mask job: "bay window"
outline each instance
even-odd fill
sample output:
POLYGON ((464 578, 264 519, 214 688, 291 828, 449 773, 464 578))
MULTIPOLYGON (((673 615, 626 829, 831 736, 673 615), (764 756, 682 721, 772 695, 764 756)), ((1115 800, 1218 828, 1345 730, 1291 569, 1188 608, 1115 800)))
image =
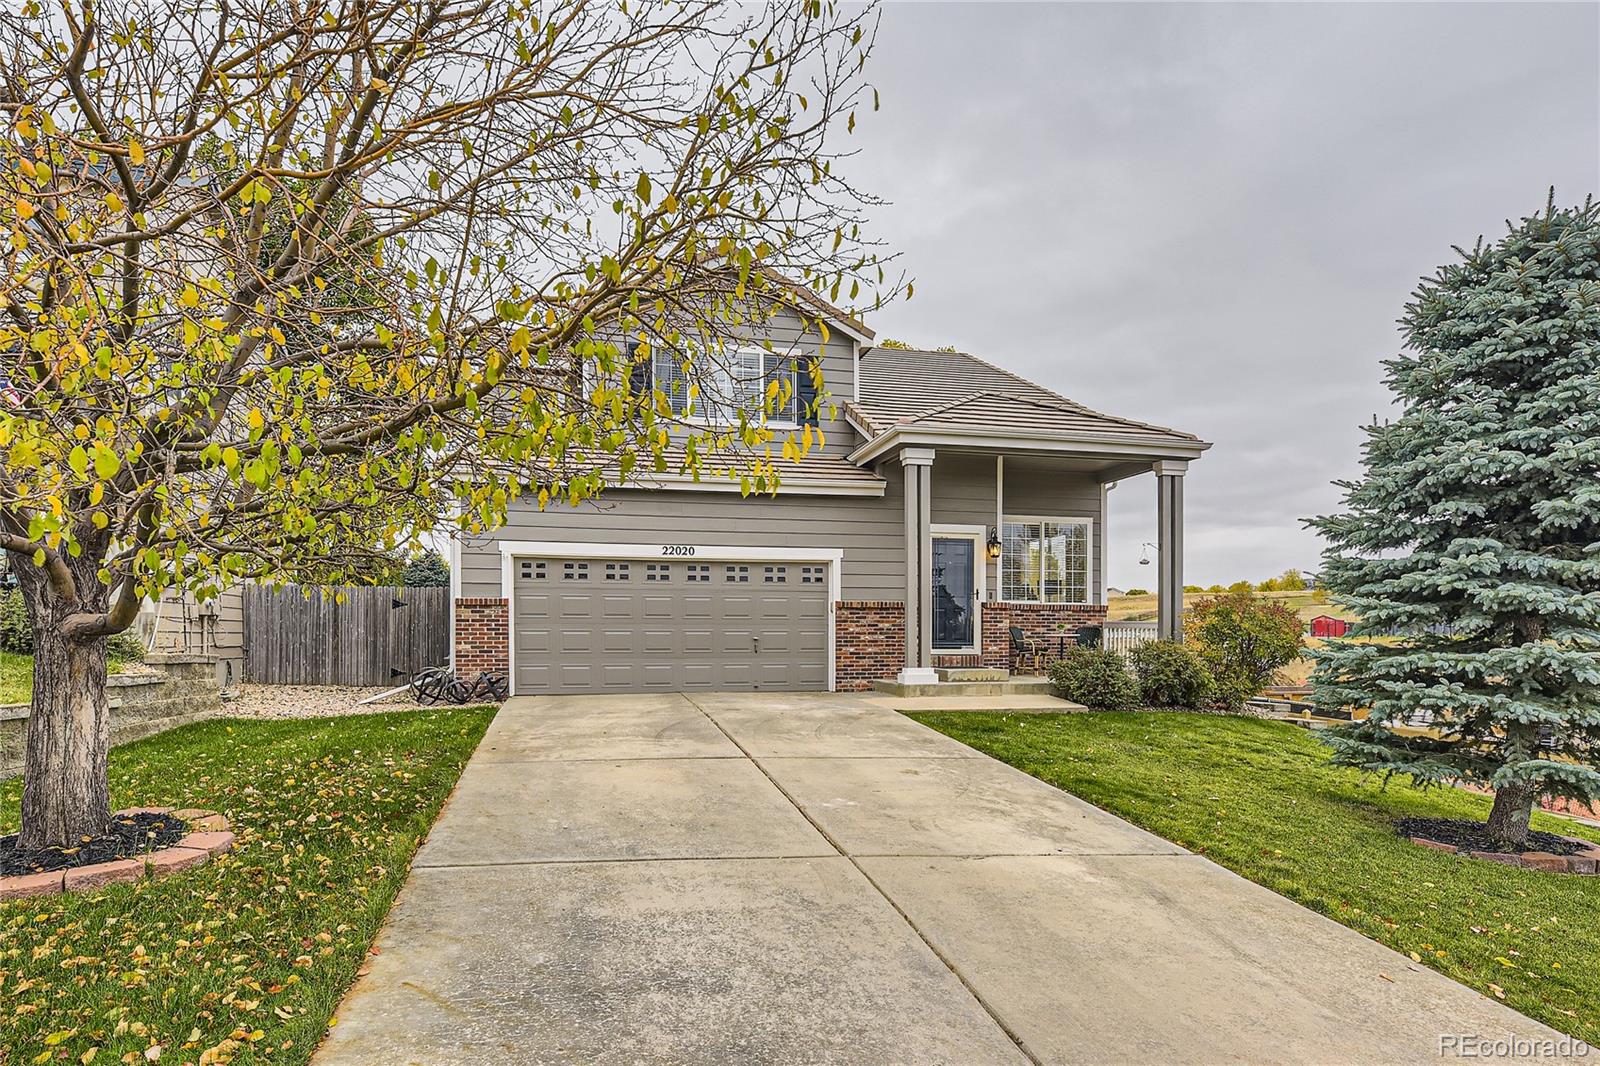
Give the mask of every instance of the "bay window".
POLYGON ((1089 519, 1017 517, 1006 516, 1003 521, 1000 572, 1001 598, 1006 601, 1036 603, 1081 604, 1090 601, 1090 552, 1091 524, 1089 519))

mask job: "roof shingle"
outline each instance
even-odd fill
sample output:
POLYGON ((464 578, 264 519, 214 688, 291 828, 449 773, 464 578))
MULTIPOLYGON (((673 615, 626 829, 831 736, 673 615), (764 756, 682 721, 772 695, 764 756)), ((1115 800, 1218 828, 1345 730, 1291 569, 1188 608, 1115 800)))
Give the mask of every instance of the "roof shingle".
POLYGON ((1157 437, 1199 441, 1194 435, 1174 429, 1100 413, 967 353, 876 347, 864 353, 858 366, 860 397, 846 406, 861 426, 875 436, 897 426, 991 426, 1137 439, 1157 437))

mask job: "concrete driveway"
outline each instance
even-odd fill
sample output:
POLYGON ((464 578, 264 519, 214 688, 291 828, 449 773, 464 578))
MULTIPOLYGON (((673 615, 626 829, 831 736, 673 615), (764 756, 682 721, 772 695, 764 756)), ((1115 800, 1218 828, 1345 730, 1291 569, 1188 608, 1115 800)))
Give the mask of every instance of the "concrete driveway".
POLYGON ((1555 1041, 1559 1034, 1163 840, 858 696, 699 694, 512 699, 495 719, 418 858, 372 957, 315 1061, 320 1066, 377 1066, 506 1063, 1003 1063, 1438 1062, 1444 1034, 1555 1041))

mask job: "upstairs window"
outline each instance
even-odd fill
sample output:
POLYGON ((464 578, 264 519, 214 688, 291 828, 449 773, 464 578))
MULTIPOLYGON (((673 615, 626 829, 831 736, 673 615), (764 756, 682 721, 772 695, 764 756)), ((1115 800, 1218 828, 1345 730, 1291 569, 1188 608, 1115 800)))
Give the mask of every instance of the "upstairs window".
POLYGON ((1003 524, 1001 570, 1002 599, 1010 602, 1077 604, 1089 603, 1090 575, 1090 523, 1088 519, 1056 518, 1006 517, 1003 524))
POLYGON ((794 357, 755 349, 740 350, 719 356, 697 355, 686 364, 682 353, 660 348, 652 353, 650 369, 654 387, 665 393, 673 410, 704 422, 722 425, 736 424, 739 410, 758 420, 773 382, 778 384, 777 406, 767 414, 768 424, 800 424, 803 404, 794 357), (697 389, 691 401, 690 387, 697 389))

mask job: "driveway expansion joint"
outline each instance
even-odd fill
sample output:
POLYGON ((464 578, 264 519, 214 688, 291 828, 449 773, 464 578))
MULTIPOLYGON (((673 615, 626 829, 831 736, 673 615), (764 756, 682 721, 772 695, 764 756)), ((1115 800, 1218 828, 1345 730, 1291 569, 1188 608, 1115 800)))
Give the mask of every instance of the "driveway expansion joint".
POLYGON ((849 862, 858 873, 895 912, 934 956, 946 967, 983 1011, 1027 1059, 1036 1066, 1043 1066, 1043 1060, 1030 1049, 1021 1037, 974 986, 968 978, 901 906, 865 869, 796 799, 743 744, 691 695, 685 693, 685 699, 692 704, 746 756, 784 797, 840 855, 849 862))

